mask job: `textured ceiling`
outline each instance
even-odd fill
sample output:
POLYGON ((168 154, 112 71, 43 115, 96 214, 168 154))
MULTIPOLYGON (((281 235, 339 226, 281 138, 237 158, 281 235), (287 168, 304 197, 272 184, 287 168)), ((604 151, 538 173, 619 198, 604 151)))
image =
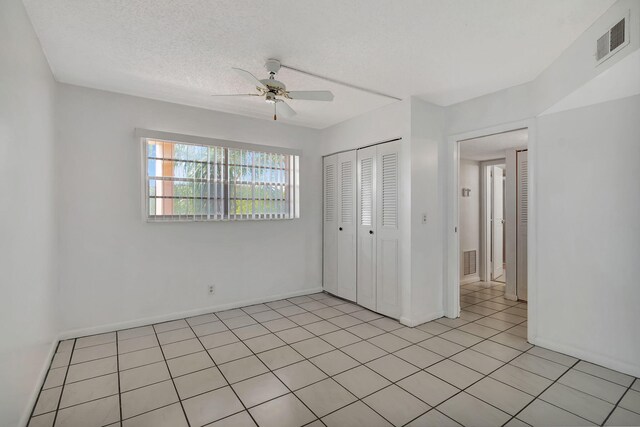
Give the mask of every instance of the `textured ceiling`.
POLYGON ((528 137, 528 129, 522 129, 513 131, 471 139, 460 142, 460 158, 469 160, 482 161, 500 159, 505 157, 505 150, 510 149, 523 149, 527 147, 528 137))
MULTIPOLYGON (((272 114, 267 105, 256 99, 212 98, 209 94, 245 92, 251 89, 230 67, 241 67, 264 79, 263 60, 272 57, 292 66, 403 98, 414 95, 438 105, 448 105, 532 80, 616 0, 291 0, 23 0, 26 6, 55 76, 59 81, 214 109, 267 118, 272 114)), ((292 101, 290 105, 300 113, 288 122, 321 129, 393 101, 289 71, 283 70, 278 77, 292 90, 331 89, 336 96, 333 103, 292 101)))

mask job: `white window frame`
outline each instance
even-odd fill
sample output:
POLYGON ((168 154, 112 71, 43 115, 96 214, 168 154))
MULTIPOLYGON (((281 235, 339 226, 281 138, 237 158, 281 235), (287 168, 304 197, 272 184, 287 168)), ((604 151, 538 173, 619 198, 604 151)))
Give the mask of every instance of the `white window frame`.
POLYGON ((141 152, 142 219, 149 223, 200 222, 256 221, 272 221, 300 219, 300 165, 303 156, 301 150, 247 143, 189 135, 180 134, 144 129, 135 129, 135 137, 140 142, 141 152), (294 161, 290 163, 289 169, 291 202, 289 204, 289 215, 282 217, 259 217, 252 215, 241 217, 237 215, 229 215, 223 218, 199 218, 191 216, 164 218, 156 218, 149 213, 149 185, 147 149, 148 140, 204 146, 213 146, 232 149, 239 149, 267 153, 274 153, 294 156, 294 161))

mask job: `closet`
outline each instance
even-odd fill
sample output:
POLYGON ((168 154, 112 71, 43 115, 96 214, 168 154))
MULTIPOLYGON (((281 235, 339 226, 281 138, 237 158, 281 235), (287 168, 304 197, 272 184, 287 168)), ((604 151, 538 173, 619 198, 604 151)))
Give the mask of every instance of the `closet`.
POLYGON ((356 203, 356 151, 350 151, 324 157, 324 246, 323 253, 324 261, 323 274, 324 290, 351 301, 356 301, 356 203))
POLYGON ((339 153, 325 157, 323 167, 324 181, 324 247, 323 286, 326 291, 390 317, 399 318, 401 305, 399 273, 400 257, 399 200, 399 168, 401 141, 397 140, 360 149, 339 153))

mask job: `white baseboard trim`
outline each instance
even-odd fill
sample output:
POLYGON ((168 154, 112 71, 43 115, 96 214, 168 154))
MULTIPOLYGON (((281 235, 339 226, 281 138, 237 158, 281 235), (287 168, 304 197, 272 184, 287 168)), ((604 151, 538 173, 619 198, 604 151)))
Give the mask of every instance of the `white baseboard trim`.
POLYGON ((470 276, 460 279, 460 285, 463 285, 473 283, 480 281, 480 278, 478 274, 476 274, 471 276, 470 276))
POLYGON ((414 327, 445 316, 443 311, 438 312, 414 317, 415 318, 402 317, 398 320, 404 325, 410 327, 414 327))
POLYGON ((617 360, 605 355, 595 353, 571 346, 544 339, 544 338, 535 337, 529 340, 532 344, 549 349, 550 350, 562 353, 581 359, 588 362, 602 366, 606 368, 611 369, 636 377, 640 377, 640 365, 635 365, 617 360))
POLYGON ((28 402, 26 409, 21 418, 19 425, 26 427, 30 419, 31 413, 35 405, 40 391, 46 379, 47 374, 49 370, 51 363, 58 345, 59 340, 55 339, 52 343, 50 349, 46 358, 42 366, 36 382, 36 386, 28 402))
POLYGON ((225 310, 236 308, 288 298, 309 294, 323 292, 322 286, 315 287, 266 297, 248 299, 235 302, 178 312, 174 312, 169 314, 149 317, 86 328, 75 329, 64 332, 60 334, 60 340, 81 337, 119 330, 143 326, 151 324, 169 321, 225 310))
POLYGON ((516 294, 505 293, 504 296, 505 299, 513 301, 518 301, 518 298, 516 294))

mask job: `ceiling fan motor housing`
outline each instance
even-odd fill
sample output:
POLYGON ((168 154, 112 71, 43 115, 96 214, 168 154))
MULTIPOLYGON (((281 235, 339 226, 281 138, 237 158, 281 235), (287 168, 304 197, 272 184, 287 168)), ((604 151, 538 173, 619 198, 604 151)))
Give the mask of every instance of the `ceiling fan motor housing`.
POLYGON ((264 79, 259 81, 267 88, 262 88, 258 87, 258 90, 262 90, 266 94, 270 93, 274 95, 283 96, 286 92, 286 88, 285 84, 277 80, 273 79, 264 79))
POLYGON ((280 61, 276 59, 268 59, 265 64, 265 67, 269 73, 273 73, 274 74, 278 72, 281 67, 280 61))

